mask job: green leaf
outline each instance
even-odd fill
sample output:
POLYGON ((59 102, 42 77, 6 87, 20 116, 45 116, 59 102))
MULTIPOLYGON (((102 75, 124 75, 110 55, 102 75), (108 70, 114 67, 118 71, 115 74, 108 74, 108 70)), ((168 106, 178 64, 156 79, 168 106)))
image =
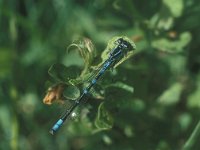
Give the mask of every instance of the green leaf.
POLYGON ((164 140, 160 140, 156 149, 157 150, 171 150, 170 145, 164 140))
POLYGON ((96 116, 95 122, 95 126, 100 129, 103 130, 111 129, 113 125, 113 119, 109 112, 105 109, 103 101, 99 106, 98 109, 97 118, 96 116))
POLYGON ((113 141, 112 141, 111 137, 110 137, 107 135, 103 135, 103 139, 102 137, 103 140, 107 145, 111 145, 113 141))
POLYGON ((191 125, 192 121, 192 116, 188 113, 183 113, 179 116, 178 120, 180 127, 184 132, 187 128, 188 130, 188 127, 191 125))
POLYGON ((167 58, 162 61, 165 61, 167 63, 170 68, 171 73, 172 73, 177 76, 184 74, 186 70, 187 58, 183 55, 169 55, 165 57, 167 58))
POLYGON ((152 47, 153 47, 162 51, 165 51, 171 53, 175 53, 182 52, 187 45, 188 45, 191 40, 191 34, 189 32, 185 32, 181 34, 178 40, 173 41, 166 38, 161 38, 153 41, 152 43, 152 47))
POLYGON ((110 103, 110 100, 114 100, 116 104, 117 103, 119 102, 117 101, 125 101, 131 97, 132 95, 132 93, 131 92, 119 87, 113 86, 109 86, 106 88, 105 95, 106 99, 110 99, 109 100, 110 103))
POLYGON ((118 87, 109 86, 111 87, 107 87, 105 91, 105 99, 106 103, 105 104, 106 108, 108 108, 110 110, 117 108, 121 110, 124 109, 132 109, 132 104, 130 106, 130 102, 131 104, 133 99, 132 98, 132 93, 128 91, 118 87))
POLYGON ((187 105, 189 108, 200 108, 200 99, 199 101, 200 95, 200 75, 199 73, 198 78, 196 84, 197 87, 196 90, 195 90, 188 96, 187 105))
POLYGON ((82 75, 83 75, 88 72, 89 67, 90 67, 92 62, 96 55, 96 51, 94 46, 91 40, 87 38, 80 39, 80 38, 76 40, 67 48, 67 51, 72 50, 70 49, 75 48, 75 50, 78 50, 80 54, 84 61, 84 68, 81 74, 82 75))
POLYGON ((111 87, 115 87, 120 88, 129 92, 132 93, 134 92, 134 88, 133 87, 122 82, 115 82, 117 83, 108 84, 106 87, 106 88, 111 87))
POLYGON ((0 114, 1 128, 3 129, 3 133, 8 136, 10 136, 11 132, 11 122, 12 118, 11 114, 12 115, 9 109, 6 105, 1 105, 0 108, 0 114))
POLYGON ((11 109, 5 105, 1 105, 0 108, 0 116, 1 128, 3 132, 0 134, 7 138, 9 137, 9 141, 7 141, 10 145, 12 150, 13 149, 17 149, 18 144, 17 141, 18 143, 19 133, 19 125, 16 114, 9 110, 11 109))
POLYGON ((192 133, 185 143, 182 149, 183 150, 190 150, 194 149, 194 145, 195 145, 199 142, 200 128, 200 119, 196 126, 192 132, 192 133))
POLYGON ((163 14, 161 12, 157 12, 156 14, 152 16, 148 23, 148 27, 153 30, 156 29, 160 29, 158 30, 163 29, 168 30, 173 24, 173 17, 170 16, 168 12, 165 12, 164 17, 163 14))
POLYGON ((180 17, 182 14, 184 7, 184 5, 183 0, 175 0, 177 1, 171 0, 163 0, 163 2, 165 5, 170 11, 174 17, 180 17))
POLYGON ((132 99, 134 100, 130 100, 126 103, 130 105, 127 106, 127 108, 131 108, 130 109, 135 111, 136 112, 141 112, 145 110, 146 106, 144 101, 140 99, 132 99))
POLYGON ((103 87, 98 84, 96 84, 92 89, 91 87, 90 93, 93 98, 98 99, 104 99, 104 92, 105 92, 103 88, 103 87))
POLYGON ((126 125, 124 129, 124 134, 128 137, 133 137, 134 136, 133 127, 129 125, 126 125))
POLYGON ((59 82, 63 82, 69 84, 70 84, 70 79, 76 79, 80 73, 80 70, 75 66, 73 66, 67 67, 62 64, 53 64, 48 71, 49 75, 55 79, 55 80, 59 82))
POLYGON ((64 97, 71 100, 76 100, 80 95, 80 91, 78 87, 71 85, 70 85, 66 87, 63 92, 64 97))
POLYGON ((11 71, 13 55, 12 54, 12 50, 10 49, 4 48, 0 48, 0 77, 4 77, 8 75, 11 71))
POLYGON ((159 19, 157 24, 156 28, 160 30, 166 30, 164 31, 168 30, 173 27, 174 22, 174 18, 169 14, 168 15, 164 14, 167 16, 162 16, 157 19, 159 19))
POLYGON ((192 132, 192 133, 183 146, 182 150, 192 150, 196 148, 194 148, 197 143, 199 143, 200 129, 200 119, 196 126, 192 132))
POLYGON ((183 89, 183 85, 182 84, 177 82, 178 83, 175 83, 165 91, 164 92, 158 99, 158 102, 163 105, 174 105, 178 103, 179 102, 181 93, 183 89))
POLYGON ((69 82, 71 85, 76 85, 82 83, 86 81, 90 78, 93 73, 91 72, 92 73, 88 73, 81 76, 81 75, 78 77, 74 79, 70 79, 69 82))

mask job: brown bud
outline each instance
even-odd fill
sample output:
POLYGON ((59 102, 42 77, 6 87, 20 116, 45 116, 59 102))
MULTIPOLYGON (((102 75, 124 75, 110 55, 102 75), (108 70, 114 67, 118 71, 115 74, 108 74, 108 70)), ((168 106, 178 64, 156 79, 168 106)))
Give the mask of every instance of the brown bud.
POLYGON ((64 91, 64 85, 62 84, 58 84, 58 85, 51 87, 48 89, 47 93, 44 98, 43 101, 44 104, 51 105, 52 103, 52 102, 56 101, 62 103, 62 104, 64 103, 62 99, 63 89, 64 91))

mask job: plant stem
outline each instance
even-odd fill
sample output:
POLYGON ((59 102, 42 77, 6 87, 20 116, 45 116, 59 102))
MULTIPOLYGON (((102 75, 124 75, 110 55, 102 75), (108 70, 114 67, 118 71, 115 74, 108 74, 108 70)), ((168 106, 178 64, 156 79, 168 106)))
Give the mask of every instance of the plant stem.
POLYGON ((200 119, 199 121, 192 133, 189 138, 185 143, 182 150, 190 150, 196 142, 198 137, 200 134, 200 119))

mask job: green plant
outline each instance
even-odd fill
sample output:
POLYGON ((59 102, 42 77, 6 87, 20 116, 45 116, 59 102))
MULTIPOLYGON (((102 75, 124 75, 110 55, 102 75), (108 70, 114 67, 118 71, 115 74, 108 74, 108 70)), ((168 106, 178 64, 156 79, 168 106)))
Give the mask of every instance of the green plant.
MULTIPOLYGON (((200 44, 199 27, 200 1, 194 0, 155 0, 151 1, 139 0, 65 0, 54 1, 44 0, 40 1, 30 0, 0 0, 0 133, 0 149, 7 150, 31 150, 40 149, 44 150, 57 149, 74 150, 83 149, 100 150, 104 149, 125 150, 175 150, 183 148, 186 142, 191 150, 199 150, 198 131, 195 127, 199 123, 200 93, 200 44), (125 35, 134 41, 137 47, 134 57, 130 58, 115 69, 105 74, 105 77, 93 91, 88 102, 76 110, 79 118, 66 122, 59 134, 52 138, 48 133, 49 129, 62 112, 62 108, 56 104, 48 106, 42 104, 42 98, 45 94, 44 92, 52 83, 45 83, 46 79, 52 81, 47 71, 51 64, 59 62, 68 68, 71 74, 69 81, 70 86, 65 91, 68 99, 74 99, 78 97, 82 88, 90 73, 101 61, 100 56, 108 40, 117 35, 125 35), (73 40, 80 36, 89 38, 95 43, 96 51, 81 54, 90 61, 85 62, 77 51, 71 50, 81 43, 73 40), (106 124, 97 120, 109 115, 113 118, 106 124), (73 42, 76 42, 69 49, 69 53, 65 55, 65 47, 73 42), (110 130, 98 130, 98 127, 106 126, 110 130), (98 115, 105 111, 104 115, 98 115), (80 77, 78 81, 76 77, 80 77)), ((64 85, 56 85, 49 89, 50 94, 48 99, 59 98, 64 85)), ((54 64, 50 70, 50 74, 54 66, 62 67, 62 65, 54 64)), ((68 106, 71 101, 65 101, 64 106, 68 106)), ((93 49, 89 40, 87 45, 93 49)), ((61 78, 66 78, 65 74, 61 74, 61 78)), ((82 43, 84 47, 84 38, 82 43)))
MULTIPOLYGON (((52 65, 49 70, 49 74, 54 80, 53 86, 49 88, 48 92, 43 101, 47 104, 51 104, 54 101, 59 101, 64 104, 64 100, 69 102, 75 100, 74 106, 79 96, 84 97, 79 93, 83 93, 78 89, 85 86, 85 81, 94 79, 96 81, 102 69, 107 61, 113 61, 110 58, 112 52, 113 54, 117 53, 112 51, 122 43, 116 43, 116 41, 122 40, 129 44, 130 46, 126 48, 120 46, 120 50, 122 51, 121 57, 114 57, 115 61, 109 68, 113 70, 120 64, 132 56, 133 52, 136 48, 134 42, 124 36, 122 37, 115 37, 110 40, 106 49, 102 53, 102 58, 101 62, 95 65, 92 65, 94 58, 95 50, 93 45, 90 40, 86 38, 76 43, 71 44, 68 49, 73 46, 76 47, 80 54, 80 55, 84 60, 84 68, 78 77, 76 72, 75 72, 73 67, 78 67, 73 65, 68 67, 64 66, 66 65, 56 64, 52 65)), ((103 94, 106 93, 106 89, 111 87, 115 87, 119 88, 119 93, 122 89, 132 93, 133 92, 133 88, 123 82, 116 82, 115 84, 112 80, 102 86, 95 82, 94 88, 92 85, 92 99, 99 99, 100 96, 104 100, 108 98, 103 94), (95 90, 96 86, 102 90, 100 91, 95 90)), ((96 129, 92 130, 104 130, 112 128, 113 122, 113 118, 110 114, 108 109, 104 106, 104 101, 102 101, 98 108, 98 112, 96 116, 95 123, 96 129)), ((93 84, 89 83, 89 87, 93 84)), ((89 88, 88 87, 83 88, 85 89, 89 88)), ((125 43, 121 44, 124 46, 125 43)), ((71 109, 71 106, 68 108, 71 109)), ((83 100, 78 100, 81 101, 83 100)), ((67 110, 70 111, 72 110, 67 110)))

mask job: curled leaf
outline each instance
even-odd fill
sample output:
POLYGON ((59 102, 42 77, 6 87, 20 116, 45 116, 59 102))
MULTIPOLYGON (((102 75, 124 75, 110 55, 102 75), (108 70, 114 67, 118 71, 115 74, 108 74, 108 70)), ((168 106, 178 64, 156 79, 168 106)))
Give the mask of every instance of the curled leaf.
POLYGON ((110 84, 106 86, 106 88, 109 87, 113 87, 120 88, 128 92, 133 93, 134 92, 134 88, 133 87, 122 82, 115 82, 117 83, 110 84))
POLYGON ((104 106, 104 103, 101 103, 98 108, 98 112, 97 116, 95 120, 95 123, 96 127, 102 130, 111 129, 113 125, 113 119, 109 112, 108 112, 104 106))
POLYGON ((82 75, 83 75, 88 72, 88 70, 90 66, 93 61, 93 60, 96 55, 96 51, 94 46, 91 40, 87 38, 82 38, 84 39, 78 39, 73 42, 69 47, 68 45, 67 51, 72 50, 70 49, 75 48, 75 50, 78 50, 80 54, 84 61, 84 68, 81 74, 82 75))

